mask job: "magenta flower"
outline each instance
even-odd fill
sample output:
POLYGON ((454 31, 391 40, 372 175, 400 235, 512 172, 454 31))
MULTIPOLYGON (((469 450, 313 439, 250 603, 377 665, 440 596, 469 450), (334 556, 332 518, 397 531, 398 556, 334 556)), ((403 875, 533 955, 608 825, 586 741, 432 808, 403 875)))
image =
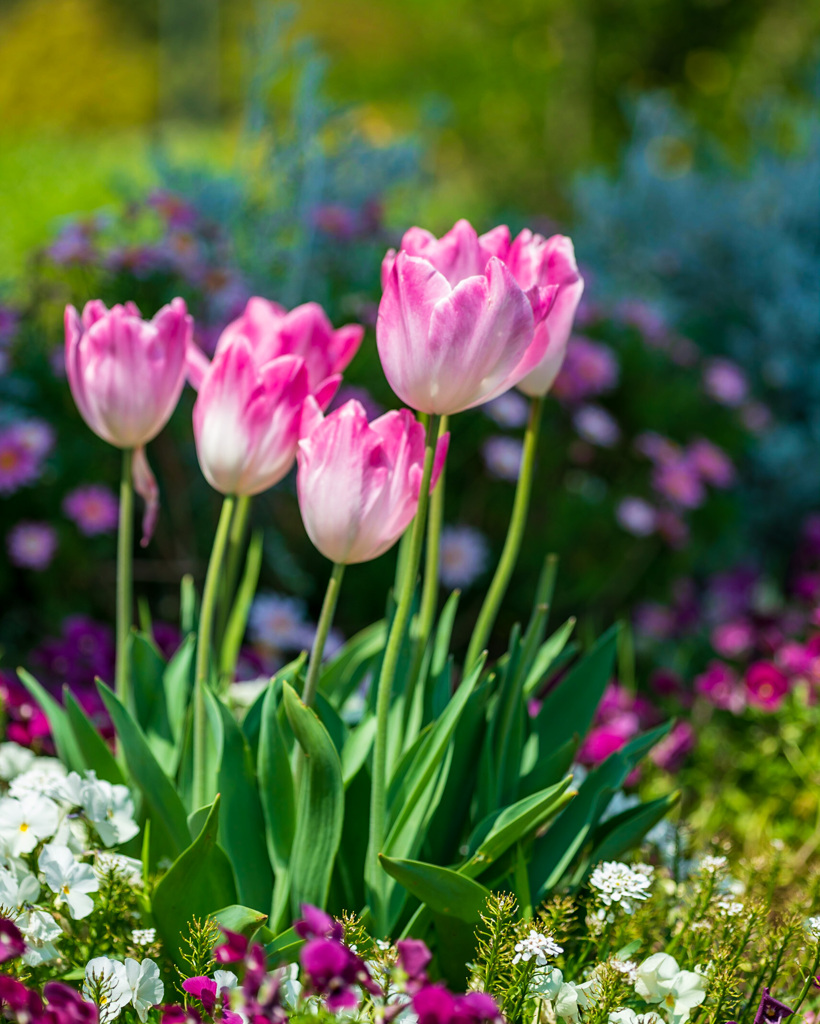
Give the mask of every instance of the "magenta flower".
POLYGON ((723 405, 734 408, 742 405, 748 394, 748 381, 741 368, 735 363, 729 359, 716 358, 708 362, 704 370, 703 381, 705 392, 717 402, 723 405))
POLYGON ((343 925, 321 909, 309 904, 302 904, 301 909, 302 917, 293 924, 296 934, 305 939, 329 938, 339 943, 342 941, 344 932, 343 925))
POLYGON ((41 571, 45 570, 51 562, 58 546, 57 532, 50 524, 39 522, 19 522, 9 533, 6 540, 9 557, 12 563, 18 567, 41 571))
POLYGON ((41 471, 41 460, 22 440, 15 426, 0 431, 0 494, 12 494, 20 488, 37 480, 41 471))
POLYGON ((696 692, 700 694, 716 707, 731 711, 736 714, 742 712, 746 704, 746 696, 734 669, 725 663, 714 659, 708 665, 705 671, 696 677, 694 681, 696 692))
POLYGON ((117 528, 119 504, 117 498, 111 490, 103 485, 92 484, 78 487, 67 495, 63 502, 63 510, 67 517, 74 521, 81 532, 87 536, 92 536, 113 531, 117 528))
POLYGON ((523 291, 509 268, 493 252, 505 250, 508 231, 499 228, 480 239, 467 221, 460 221, 441 240, 416 227, 405 233, 399 254, 387 253, 382 270, 383 291, 376 328, 378 349, 385 375, 396 394, 411 407, 426 413, 451 414, 488 402, 517 384, 541 362, 550 339, 546 332, 534 330, 548 313, 558 290, 557 285, 523 291))
POLYGON ((705 483, 720 488, 730 487, 735 478, 735 471, 733 463, 723 450, 706 439, 698 439, 687 447, 686 458, 705 483))
POLYGON ((685 721, 678 721, 670 731, 650 752, 650 757, 656 765, 667 772, 674 773, 682 767, 688 755, 695 745, 695 734, 691 725, 685 721))
POLYGON ((510 482, 516 482, 519 476, 523 449, 522 442, 516 439, 502 436, 495 436, 487 439, 482 448, 482 453, 486 467, 489 473, 496 478, 510 482))
POLYGON ((500 1022, 502 1018, 499 1008, 491 996, 481 992, 474 992, 459 996, 454 995, 440 985, 429 985, 422 988, 413 995, 412 1008, 418 1019, 418 1024, 481 1024, 481 1022, 500 1022))
POLYGON ((309 990, 322 997, 328 1010, 332 1013, 345 1009, 356 1009, 361 1001, 356 988, 363 988, 375 995, 382 995, 381 989, 373 980, 365 963, 342 943, 331 938, 312 938, 300 951, 300 962, 306 975, 309 990))
POLYGON ((473 584, 486 568, 489 552, 486 539, 480 531, 468 526, 446 526, 441 533, 439 555, 439 572, 441 583, 448 588, 466 588, 473 584))
POLYGON ((5 918, 0 918, 0 964, 21 957, 27 948, 21 932, 14 922, 5 918))
POLYGON ((221 928, 225 941, 214 948, 214 958, 218 964, 236 963, 244 959, 248 949, 248 939, 243 935, 223 927, 221 928))
POLYGON ((754 627, 748 621, 740 619, 721 623, 713 628, 710 638, 714 650, 723 657, 734 658, 744 655, 750 651, 754 643, 755 635, 754 627))
POLYGON ((215 980, 204 976, 197 976, 186 979, 182 982, 182 987, 185 992, 198 1000, 207 1014, 212 1017, 217 1001, 217 984, 215 980))
POLYGON ((649 503, 640 497, 628 496, 621 500, 616 509, 616 519, 619 525, 626 531, 638 537, 648 536, 655 532, 657 524, 657 510, 649 503))
POLYGON ((705 492, 701 478, 695 467, 687 457, 682 457, 656 464, 652 476, 653 487, 664 497, 674 505, 680 508, 693 509, 702 505, 705 499, 705 492))
POLYGON ((767 712, 777 711, 782 704, 790 688, 789 680, 785 673, 772 663, 767 661, 757 661, 748 667, 744 681, 748 703, 753 706, 767 712))
POLYGON ((585 337, 575 336, 567 348, 566 356, 562 367, 556 378, 552 389, 555 396, 564 401, 571 403, 579 402, 611 390, 617 385, 619 374, 619 367, 616 356, 608 346, 585 337))
POLYGON ((612 754, 621 749, 639 730, 637 718, 629 714, 623 714, 604 724, 594 727, 589 732, 578 751, 578 759, 582 764, 593 765, 599 764, 612 754))
POLYGON ((95 1005, 81 996, 74 988, 62 982, 56 981, 48 981, 43 988, 43 994, 47 1002, 47 1014, 42 1019, 49 1024, 97 1024, 98 1018, 98 1011, 95 1005))
POLYGON ((86 424, 102 439, 120 448, 136 448, 153 439, 166 424, 178 402, 185 379, 185 358, 194 325, 182 298, 177 298, 160 310, 151 321, 143 321, 135 304, 116 305, 109 311, 99 299, 86 303, 81 318, 72 305, 65 310, 65 351, 67 375, 74 399, 86 424))
MULTIPOLYGON (((313 544, 332 562, 350 564, 371 560, 388 550, 402 534, 416 514, 424 459, 425 431, 408 410, 391 411, 369 424, 364 410, 358 402, 352 401, 324 418, 314 398, 306 402, 302 439, 299 443, 297 483, 298 500, 305 528, 313 544)), ((438 441, 431 488, 435 486, 444 464, 450 435, 446 435, 438 441)))
POLYGON ((411 994, 416 992, 428 983, 426 969, 433 957, 423 940, 407 939, 397 941, 397 965, 404 976, 402 990, 411 994))

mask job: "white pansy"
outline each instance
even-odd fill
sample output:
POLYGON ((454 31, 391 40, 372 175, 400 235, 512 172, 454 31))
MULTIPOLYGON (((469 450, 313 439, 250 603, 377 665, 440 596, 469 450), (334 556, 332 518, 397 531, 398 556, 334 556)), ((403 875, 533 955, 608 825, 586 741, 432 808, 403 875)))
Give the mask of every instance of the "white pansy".
POLYGON ((31 796, 39 797, 47 792, 57 779, 67 774, 65 767, 57 758, 37 757, 31 767, 15 777, 11 782, 9 788, 9 796, 25 800, 31 796))
POLYGON ((231 990, 237 987, 238 983, 238 977, 232 971, 219 970, 213 971, 213 979, 216 983, 218 991, 221 993, 223 989, 231 990))
POLYGON ((820 916, 814 916, 806 919, 805 926, 810 938, 815 941, 820 941, 820 916))
POLYGON ((598 865, 591 874, 589 884, 595 891, 595 895, 606 908, 618 903, 628 914, 634 910, 634 901, 642 901, 648 898, 651 885, 652 868, 647 865, 637 865, 633 868, 623 862, 609 861, 598 865))
POLYGON ((32 750, 11 741, 0 743, 0 779, 8 782, 23 772, 29 767, 35 756, 32 750))
POLYGON ((295 1010, 298 1005, 301 996, 302 986, 299 977, 299 963, 292 963, 282 968, 277 972, 280 985, 283 1003, 287 1009, 295 1010))
POLYGON ((532 928, 528 935, 515 944, 515 955, 513 959, 514 964, 521 961, 528 962, 535 957, 538 966, 545 966, 548 958, 554 958, 563 952, 563 948, 557 945, 551 937, 540 933, 532 928))
POLYGON ((92 776, 82 784, 81 805, 105 845, 110 846, 124 842, 138 834, 139 827, 134 819, 134 805, 127 787, 122 785, 113 785, 105 780, 99 780, 92 776))
POLYGON ((66 902, 73 918, 79 920, 89 915, 93 909, 93 902, 87 894, 98 891, 98 881, 90 865, 79 862, 68 847, 50 844, 45 846, 39 857, 39 866, 44 876, 46 884, 57 894, 57 903, 66 902))
POLYGON ((637 969, 636 992, 648 1002, 660 1004, 664 1009, 671 1024, 684 1024, 688 1019, 692 1009, 701 1004, 706 997, 707 978, 697 972, 680 970, 674 958, 664 953, 657 953, 645 960, 637 969))
POLYGON ((559 993, 564 982, 561 970, 557 968, 552 968, 551 970, 537 972, 533 978, 529 988, 529 992, 531 996, 553 1001, 559 993))
POLYGON ((57 805, 50 799, 37 795, 31 794, 24 800, 8 797, 0 799, 0 842, 12 856, 17 857, 32 852, 41 840, 51 837, 58 827, 60 815, 57 805))
POLYGON ((40 892, 40 885, 35 875, 27 871, 24 866, 20 866, 15 870, 0 868, 0 905, 12 909, 36 902, 40 892))
POLYGON ((125 965, 118 961, 107 957, 96 957, 86 963, 83 988, 83 995, 98 1006, 100 1024, 108 1024, 119 1016, 120 1010, 130 1002, 132 994, 128 981, 125 965))
POLYGON ((633 1009, 627 1008, 612 1011, 609 1015, 609 1024, 661 1024, 661 1019, 656 1012, 650 1012, 643 1014, 638 1014, 633 1009))
POLYGON ((563 983, 557 994, 554 1006, 555 1014, 571 1024, 577 1024, 580 1019, 580 1011, 589 1005, 592 994, 591 990, 594 984, 594 979, 582 984, 563 983))
POLYGON ((34 967, 54 959, 58 956, 58 951, 54 943, 62 934, 62 930, 51 914, 45 911, 34 909, 28 909, 15 918, 15 922, 23 935, 27 945, 27 949, 22 959, 27 966, 34 967))
POLYGON ((133 885, 138 885, 142 883, 143 864, 140 860, 122 854, 99 850, 95 852, 94 870, 100 880, 107 874, 114 870, 125 877, 133 885))
POLYGON ((147 1021, 148 1010, 162 1002, 164 991, 164 985, 160 977, 158 965, 152 960, 147 958, 140 962, 130 958, 126 958, 124 963, 127 983, 130 993, 130 1000, 141 1022, 147 1021))

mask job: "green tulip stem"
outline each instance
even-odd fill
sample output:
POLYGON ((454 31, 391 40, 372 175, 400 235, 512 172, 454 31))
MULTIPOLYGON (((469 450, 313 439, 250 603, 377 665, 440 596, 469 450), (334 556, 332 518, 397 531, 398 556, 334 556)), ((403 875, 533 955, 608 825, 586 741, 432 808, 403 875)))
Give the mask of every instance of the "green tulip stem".
POLYGON ((406 568, 402 576, 395 613, 386 646, 378 683, 376 712, 377 724, 374 745, 367 872, 376 905, 372 907, 379 935, 386 934, 385 875, 378 860, 385 838, 386 814, 388 723, 392 692, 402 644, 409 621, 423 544, 438 432, 439 415, 430 415, 427 427, 425 455, 416 516, 413 523, 406 568))
POLYGON ((134 490, 132 473, 133 449, 124 449, 122 453, 122 464, 119 501, 119 516, 117 553, 116 642, 115 692, 122 704, 132 711, 132 698, 130 677, 129 638, 133 614, 133 538, 134 490))
POLYGON ((237 582, 240 576, 242 559, 244 549, 251 503, 251 495, 237 495, 235 510, 231 524, 224 564, 224 571, 220 575, 220 581, 214 631, 214 643, 220 650, 230 616, 231 608, 236 591, 237 582))
POLYGON ((193 810, 205 805, 207 797, 206 762, 207 732, 207 712, 205 698, 205 689, 209 684, 210 650, 216 601, 220 577, 236 502, 235 495, 228 495, 224 498, 208 566, 201 604, 196 654, 194 702, 193 745, 194 771, 193 780, 193 810))
POLYGON ((503 549, 494 575, 481 609, 469 644, 464 667, 467 672, 475 663, 488 642, 518 558, 529 508, 536 451, 544 398, 535 395, 531 402, 529 419, 524 438, 520 471, 515 494, 512 513, 503 549))
POLYGON ((310 660, 302 699, 307 708, 313 705, 317 691, 323 655, 326 642, 333 621, 345 568, 344 563, 334 563, 326 591, 311 652, 310 660))

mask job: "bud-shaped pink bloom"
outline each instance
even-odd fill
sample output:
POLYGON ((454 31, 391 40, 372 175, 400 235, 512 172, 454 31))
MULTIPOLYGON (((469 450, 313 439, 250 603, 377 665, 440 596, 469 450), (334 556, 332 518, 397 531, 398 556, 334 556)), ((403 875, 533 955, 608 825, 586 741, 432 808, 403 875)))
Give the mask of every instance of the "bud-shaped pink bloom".
MULTIPOLYGON (((312 396, 306 403, 298 455, 297 490, 300 509, 307 533, 318 550, 334 563, 352 564, 374 559, 389 549, 407 528, 417 511, 425 451, 425 430, 408 410, 390 411, 370 423, 360 402, 351 400, 325 418, 312 396)), ((444 435, 437 445, 431 489, 435 486, 443 466, 450 435, 444 435)))
POLYGON ((303 404, 309 393, 308 375, 304 360, 300 356, 286 355, 258 365, 247 339, 241 336, 215 356, 202 379, 193 412, 194 433, 198 458, 204 475, 210 484, 223 494, 253 495, 272 487, 287 474, 295 459, 303 404))
MULTIPOLYGON (((359 347, 365 330, 361 325, 350 324, 334 330, 322 307, 316 303, 307 303, 288 311, 279 305, 260 297, 251 297, 242 315, 230 323, 221 334, 215 350, 216 357, 242 337, 249 343, 256 363, 261 366, 283 355, 300 356, 305 361, 310 392, 315 393, 332 377, 337 377, 349 364, 359 347)), ((207 366, 207 360, 203 353, 194 346, 189 354, 189 378, 194 387, 198 387, 207 366)))
POLYGON ((120 448, 136 448, 153 439, 166 424, 178 402, 185 380, 186 351, 192 335, 193 323, 182 298, 176 298, 149 321, 143 320, 135 304, 116 305, 109 311, 100 299, 87 302, 81 317, 72 305, 65 310, 65 351, 67 375, 72 393, 80 413, 90 428, 105 441, 120 448))

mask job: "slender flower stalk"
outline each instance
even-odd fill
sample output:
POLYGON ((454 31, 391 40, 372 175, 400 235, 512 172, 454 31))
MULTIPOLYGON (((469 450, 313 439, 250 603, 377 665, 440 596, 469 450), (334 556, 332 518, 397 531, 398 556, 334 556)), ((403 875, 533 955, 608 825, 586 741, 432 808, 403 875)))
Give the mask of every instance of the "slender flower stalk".
POLYGON ((251 504, 251 495, 241 494, 236 497, 236 506, 230 529, 225 558, 225 567, 220 579, 219 598, 217 604, 214 640, 216 648, 221 649, 223 638, 230 616, 231 607, 240 574, 251 504))
POLYGON ((820 943, 818 943, 812 965, 806 978, 796 1004, 792 1012, 795 1019, 797 1019, 800 1010, 805 1000, 815 983, 815 979, 820 968, 820 943))
POLYGON ((303 695, 303 703, 309 707, 313 705, 317 691, 323 655, 328 634, 332 625, 345 568, 344 563, 334 563, 321 611, 313 644, 303 695))
POLYGON ((195 678, 193 747, 194 761, 193 798, 194 808, 203 806, 207 797, 205 756, 207 741, 207 713, 205 701, 205 687, 209 685, 209 669, 213 622, 220 577, 236 503, 235 495, 228 495, 224 498, 207 571, 201 606, 197 644, 195 678))
POLYGON ((500 559, 480 612, 468 649, 465 661, 465 671, 474 665, 488 641, 518 558, 529 508, 536 451, 544 398, 535 395, 531 400, 529 421, 525 432, 521 464, 509 527, 500 559))
POLYGON ((439 425, 439 416, 432 413, 427 426, 423 470, 420 487, 417 512, 413 524, 408 559, 397 600, 396 610, 387 642, 377 689, 377 724, 374 747, 368 856, 368 879, 374 899, 373 912, 379 934, 386 934, 387 926, 384 895, 385 877, 378 859, 385 838, 386 813, 388 720, 393 686, 402 642, 409 621, 417 573, 421 558, 439 425))
POLYGON ((116 645, 115 692, 120 701, 130 710, 132 703, 130 679, 129 634, 132 625, 133 607, 132 563, 133 557, 133 517, 134 491, 132 475, 133 449, 127 448, 122 451, 122 465, 119 502, 119 521, 117 554, 116 645))

